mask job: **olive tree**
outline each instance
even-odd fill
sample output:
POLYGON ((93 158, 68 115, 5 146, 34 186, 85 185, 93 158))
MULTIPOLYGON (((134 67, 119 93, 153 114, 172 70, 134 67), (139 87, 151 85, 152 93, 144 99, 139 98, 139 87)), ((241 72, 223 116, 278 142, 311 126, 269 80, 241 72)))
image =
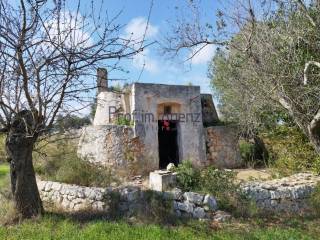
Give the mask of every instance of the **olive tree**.
MULTIPOLYGON (((233 89, 233 94, 239 93, 238 99, 243 101, 243 109, 248 112, 247 116, 252 117, 256 113, 261 113, 266 109, 284 111, 305 134, 320 155, 320 84, 319 80, 320 68, 320 1, 294 1, 278 0, 263 1, 259 2, 247 0, 248 1, 232 1, 234 6, 229 6, 228 11, 218 11, 218 25, 214 28, 209 24, 202 24, 196 19, 189 19, 188 23, 177 25, 169 36, 166 51, 176 54, 184 49, 190 52, 196 45, 211 44, 219 44, 225 53, 225 68, 229 71, 229 75, 225 74, 222 80, 233 89)), ((191 1, 196 8, 195 1, 191 1)), ((235 104, 233 100, 228 104, 235 104)))

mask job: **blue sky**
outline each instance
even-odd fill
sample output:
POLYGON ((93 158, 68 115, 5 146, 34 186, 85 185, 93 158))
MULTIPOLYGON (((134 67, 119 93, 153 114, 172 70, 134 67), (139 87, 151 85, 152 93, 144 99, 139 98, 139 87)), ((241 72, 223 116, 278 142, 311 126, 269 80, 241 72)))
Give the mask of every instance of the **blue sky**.
MULTIPOLYGON (((144 51, 142 55, 137 56, 130 60, 121 62, 124 69, 130 72, 126 74, 114 71, 109 74, 109 78, 125 78, 128 83, 137 81, 142 82, 170 84, 187 84, 200 85, 202 93, 212 93, 207 76, 208 63, 214 54, 214 46, 206 48, 197 55, 191 62, 183 63, 184 58, 169 60, 159 54, 158 45, 155 44, 144 51), (145 63, 144 71, 140 74, 145 63)), ((151 0, 106 0, 103 2, 103 8, 108 10, 109 15, 114 15, 121 10, 123 10, 117 21, 125 25, 123 35, 132 33, 139 35, 145 28, 149 11, 151 0)), ((168 31, 168 20, 174 22, 177 9, 182 9, 186 0, 154 0, 149 26, 149 30, 147 36, 147 41, 161 40, 168 31)), ((217 7, 217 1, 207 0, 203 0, 200 5, 205 10, 203 13, 204 20, 214 24, 215 20, 215 15, 217 7)), ((81 0, 82 7, 85 8, 86 2, 81 0)))

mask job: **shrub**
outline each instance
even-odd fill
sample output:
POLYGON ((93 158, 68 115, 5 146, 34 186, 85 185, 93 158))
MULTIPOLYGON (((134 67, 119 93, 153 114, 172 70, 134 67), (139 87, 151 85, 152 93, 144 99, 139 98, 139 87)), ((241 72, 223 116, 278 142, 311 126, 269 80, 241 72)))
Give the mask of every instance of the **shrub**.
POLYGON ((102 167, 93 166, 93 165, 78 158, 71 158, 66 161, 57 169, 56 173, 53 178, 56 181, 72 184, 80 185, 85 186, 91 186, 106 187, 110 185, 114 178, 112 176, 110 169, 102 167))
POLYGON ((310 204, 311 207, 314 213, 318 216, 320 216, 320 183, 318 183, 315 188, 313 192, 312 192, 309 200, 310 204))
POLYGON ((252 166, 254 161, 254 153, 255 149, 254 148, 254 144, 248 142, 243 140, 240 140, 239 142, 239 146, 241 158, 244 163, 248 166, 252 166))
POLYGON ((223 209, 232 212, 236 216, 246 217, 251 216, 257 213, 257 209, 254 203, 245 195, 241 192, 240 183, 237 182, 236 177, 236 172, 229 170, 220 170, 213 167, 206 167, 201 172, 201 179, 200 183, 202 187, 202 191, 211 194, 216 197, 220 209, 223 209))
POLYGON ((181 164, 179 164, 179 166, 175 169, 178 174, 177 177, 177 182, 180 188, 181 188, 185 191, 187 191, 196 190, 200 188, 200 171, 196 168, 193 167, 191 162, 189 161, 185 161, 181 164))
POLYGON ((201 170, 197 169, 192 166, 191 162, 187 161, 181 164, 176 168, 178 184, 179 187, 185 191, 196 191, 205 193, 209 193, 216 197, 218 204, 220 209, 226 210, 232 212, 235 216, 239 216, 246 217, 251 216, 257 213, 257 209, 254 203, 243 194, 240 189, 240 184, 236 180, 236 173, 230 170, 220 170, 213 167, 206 167, 201 170))
POLYGON ((281 175, 289 175, 295 172, 311 170, 316 162, 318 156, 306 136, 302 133, 300 129, 284 125, 280 125, 271 131, 262 134, 262 136, 270 154, 270 158, 272 163, 271 167, 275 168, 281 175))
POLYGON ((76 147, 71 141, 65 140, 59 140, 46 146, 42 151, 47 153, 44 155, 37 153, 34 154, 34 160, 35 170, 37 174, 44 179, 53 181, 57 181, 71 184, 75 184, 85 186, 91 186, 104 187, 108 186, 113 182, 118 180, 112 175, 111 169, 104 167, 100 167, 92 165, 92 164, 77 157, 76 151, 76 147))
POLYGON ((320 175, 320 157, 317 157, 314 161, 312 168, 313 172, 318 175, 320 175))

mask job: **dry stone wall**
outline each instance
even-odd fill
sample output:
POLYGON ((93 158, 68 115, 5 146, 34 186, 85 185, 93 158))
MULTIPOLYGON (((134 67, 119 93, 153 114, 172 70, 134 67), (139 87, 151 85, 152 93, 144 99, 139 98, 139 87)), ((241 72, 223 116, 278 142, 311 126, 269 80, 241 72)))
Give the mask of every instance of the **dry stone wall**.
MULTIPOLYGON (((111 211, 115 211, 126 216, 130 216, 137 212, 142 210, 149 198, 150 191, 144 191, 137 187, 132 186, 117 188, 92 188, 47 181, 38 181, 38 185, 41 198, 46 208, 52 208, 59 209, 66 212, 72 212, 84 211, 110 213, 111 211)), ((214 197, 210 195, 206 195, 190 192, 183 192, 179 189, 176 188, 171 191, 161 192, 154 192, 159 201, 167 201, 168 208, 167 210, 179 217, 187 217, 199 219, 208 218, 214 215, 214 211, 217 210, 217 203, 214 197)))
POLYGON ((250 198, 254 200, 259 208, 269 211, 281 212, 281 211, 298 213, 303 211, 308 210, 308 200, 317 183, 320 181, 320 176, 316 176, 310 173, 301 173, 280 179, 276 179, 268 181, 260 182, 251 182, 247 183, 242 186, 243 190, 250 198))
MULTIPOLYGON (((178 188, 168 191, 160 192, 147 190, 147 191, 135 186, 112 188, 102 188, 86 187, 47 181, 38 181, 38 185, 41 198, 44 204, 45 208, 52 208, 74 213, 79 211, 100 212, 108 214, 112 212, 127 216, 132 216, 138 212, 146 212, 146 207, 150 202, 150 193, 154 194, 158 201, 162 202, 166 202, 167 211, 179 217, 183 217, 199 219, 229 219, 231 216, 218 210, 217 202, 214 196, 192 192, 184 192, 178 188)), ((308 210, 308 200, 317 183, 320 181, 320 176, 315 176, 308 173, 300 173, 290 177, 262 182, 250 182, 240 185, 243 192, 253 200, 260 209, 271 212, 283 212, 302 213, 308 210)))

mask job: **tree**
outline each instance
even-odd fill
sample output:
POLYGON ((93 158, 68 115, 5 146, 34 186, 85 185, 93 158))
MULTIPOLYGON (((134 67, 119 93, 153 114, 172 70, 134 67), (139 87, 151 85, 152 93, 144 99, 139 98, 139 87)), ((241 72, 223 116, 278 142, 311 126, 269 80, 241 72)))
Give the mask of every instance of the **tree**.
MULTIPOLYGON (((247 1, 237 1, 234 5, 238 8, 228 11, 236 13, 232 15, 222 11, 218 12, 219 20, 215 31, 208 31, 207 25, 193 19, 186 23, 177 26, 168 39, 170 44, 167 51, 176 53, 184 49, 192 52, 195 46, 203 46, 203 44, 221 44, 226 54, 226 62, 232 77, 223 79, 230 86, 234 85, 239 94, 248 108, 250 114, 259 112, 260 114, 265 109, 284 111, 304 133, 314 146, 316 151, 320 154, 320 103, 319 99, 320 93, 319 71, 320 15, 319 1, 304 1, 300 0, 292 1, 261 1, 261 4, 249 0, 247 1), (226 36, 229 41, 224 41, 226 36)), ((194 9, 199 7, 192 0, 194 9)))
POLYGON ((90 116, 84 116, 82 117, 70 114, 68 114, 64 116, 62 115, 57 115, 56 120, 54 125, 54 129, 58 131, 60 132, 58 133, 63 133, 66 131, 73 129, 80 129, 84 126, 88 125, 91 123, 90 116))
POLYGON ((116 23, 117 16, 109 19, 108 13, 98 14, 93 2, 87 12, 80 12, 81 7, 79 0, 75 10, 68 8, 66 1, 32 0, 20 0, 18 4, 14 4, 7 0, 0 0, 0 120, 1 132, 6 132, 6 148, 10 165, 11 184, 14 201, 21 218, 28 218, 41 215, 43 209, 39 195, 32 160, 32 152, 36 142, 47 136, 54 124, 58 113, 72 113, 82 108, 85 101, 85 94, 95 87, 88 82, 88 76, 95 75, 95 69, 99 66, 106 65, 105 60, 109 60, 109 67, 117 68, 117 63, 123 58, 128 58, 142 51, 146 45, 144 39, 122 38, 121 31, 124 26, 116 23))

